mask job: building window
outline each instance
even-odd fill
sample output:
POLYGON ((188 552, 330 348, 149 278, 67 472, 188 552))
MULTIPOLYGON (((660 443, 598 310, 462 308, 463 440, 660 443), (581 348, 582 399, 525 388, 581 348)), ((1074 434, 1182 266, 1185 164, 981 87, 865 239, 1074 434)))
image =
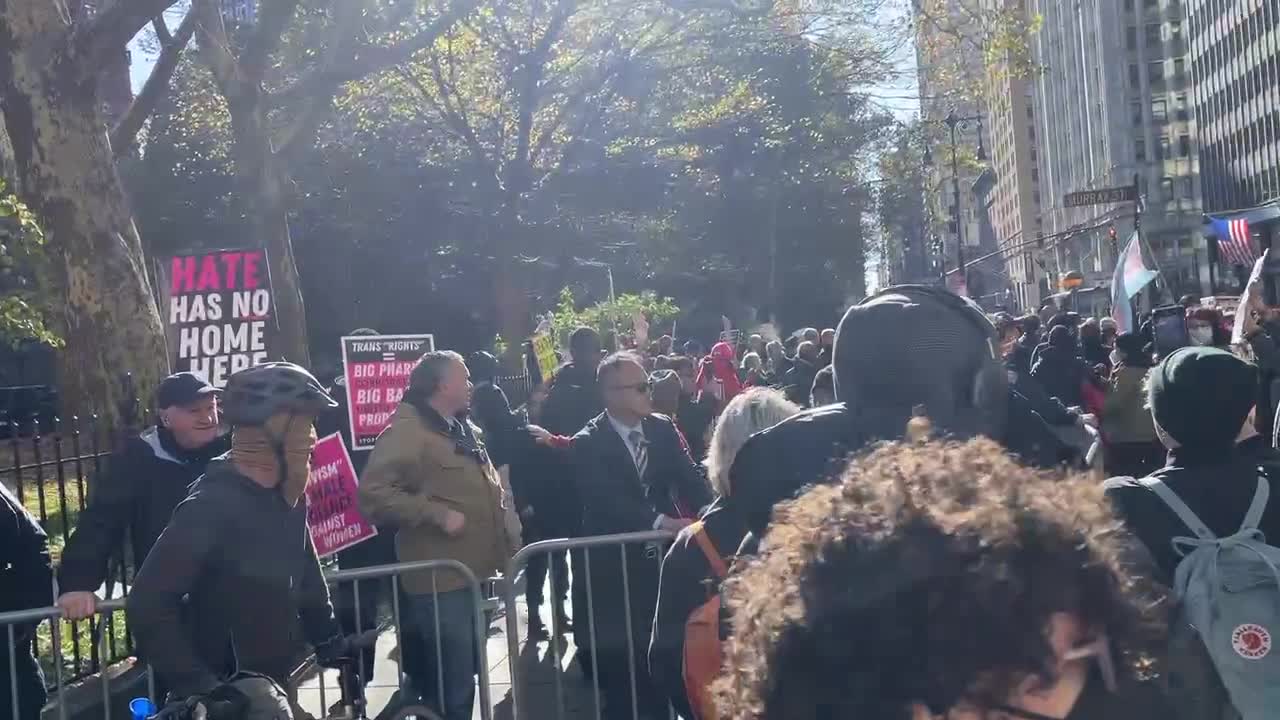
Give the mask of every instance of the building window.
POLYGON ((1145 161, 1146 159, 1146 144, 1144 140, 1135 140, 1135 159, 1140 162, 1145 161))
POLYGON ((1161 178, 1161 194, 1163 199, 1167 201, 1168 200, 1173 199, 1173 178, 1167 177, 1161 178))
POLYGON ((1182 78, 1185 74, 1185 60, 1182 58, 1176 58, 1173 63, 1174 67, 1173 70, 1175 78, 1182 78))
POLYGON ((1181 134, 1178 139, 1179 151, 1179 157, 1190 157, 1191 153, 1191 142, 1189 134, 1181 134))
POLYGON ((1189 112, 1187 102, 1187 95, 1184 93, 1180 93, 1175 96, 1174 104, 1175 108, 1175 118, 1179 121, 1187 121, 1189 118, 1189 112))
POLYGON ((1158 8, 1159 4, 1159 0, 1144 0, 1144 7, 1148 9, 1153 9, 1158 8))
POLYGON ((1184 177, 1179 179, 1178 183, 1179 187, 1179 196, 1186 199, 1194 199, 1194 180, 1190 177, 1184 177))
POLYGON ((1148 63, 1148 81, 1154 86, 1162 83, 1164 76, 1164 65, 1163 61, 1153 61, 1148 63))
POLYGON ((1152 111, 1152 118, 1153 122, 1162 123, 1167 121, 1167 101, 1163 98, 1152 99, 1151 107, 1152 111))
POLYGON ((1129 83, 1132 88, 1137 89, 1140 87, 1140 72, 1137 64, 1129 64, 1129 83))
POLYGON ((1137 29, 1133 26, 1126 27, 1126 48, 1130 50, 1137 50, 1137 29))
POLYGON ((1145 44, 1149 47, 1155 47, 1161 44, 1161 25, 1157 23, 1145 25, 1145 44))
POLYGON ((1143 114, 1142 105, 1139 103, 1133 103, 1131 106, 1131 111, 1132 121, 1134 126, 1141 126, 1143 123, 1143 114))
POLYGON ((1124 0, 1124 7, 1125 11, 1130 13, 1134 12, 1135 6, 1134 0, 1124 0))
POLYGON ((1159 137, 1159 143, 1157 152, 1156 161, 1162 161, 1171 157, 1170 150, 1170 139, 1166 134, 1159 137))

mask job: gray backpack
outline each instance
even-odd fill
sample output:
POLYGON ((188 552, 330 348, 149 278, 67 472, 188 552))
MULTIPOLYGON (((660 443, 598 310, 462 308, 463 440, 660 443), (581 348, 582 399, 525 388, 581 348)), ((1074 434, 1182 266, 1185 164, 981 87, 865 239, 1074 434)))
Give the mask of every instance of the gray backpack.
POLYGON ((1196 630, 1236 711, 1246 720, 1276 717, 1280 707, 1280 648, 1274 647, 1280 627, 1280 548, 1269 546, 1258 526, 1269 497, 1269 481, 1260 474, 1254 496, 1238 532, 1219 539, 1170 488, 1158 479, 1148 478, 1140 481, 1167 504, 1196 536, 1172 538, 1173 548, 1182 558, 1177 567, 1173 588, 1181 609, 1181 619, 1196 630))

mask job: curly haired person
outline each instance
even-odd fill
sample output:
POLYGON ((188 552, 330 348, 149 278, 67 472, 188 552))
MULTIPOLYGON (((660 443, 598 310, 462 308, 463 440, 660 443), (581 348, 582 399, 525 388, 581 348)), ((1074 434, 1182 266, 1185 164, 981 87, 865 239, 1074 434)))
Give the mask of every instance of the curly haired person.
POLYGON ((759 555, 729 581, 726 593, 732 631, 726 650, 726 672, 716 684, 720 718, 790 720, 856 718, 860 720, 1137 720, 1168 715, 1164 698, 1139 678, 1150 648, 1161 640, 1160 608, 1145 579, 1125 564, 1130 542, 1110 513, 1100 487, 1088 478, 1037 471, 1018 464, 993 442, 981 438, 964 443, 892 444, 852 462, 838 484, 817 487, 779 507, 759 555))

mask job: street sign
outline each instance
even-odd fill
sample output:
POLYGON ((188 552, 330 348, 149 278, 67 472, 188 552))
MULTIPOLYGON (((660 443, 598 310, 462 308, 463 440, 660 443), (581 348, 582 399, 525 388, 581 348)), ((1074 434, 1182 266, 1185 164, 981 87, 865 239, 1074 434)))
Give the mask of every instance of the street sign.
POLYGON ((1063 203, 1065 207, 1075 207, 1130 202, 1136 202, 1138 194, 1136 185, 1080 191, 1069 193, 1064 196, 1063 203))

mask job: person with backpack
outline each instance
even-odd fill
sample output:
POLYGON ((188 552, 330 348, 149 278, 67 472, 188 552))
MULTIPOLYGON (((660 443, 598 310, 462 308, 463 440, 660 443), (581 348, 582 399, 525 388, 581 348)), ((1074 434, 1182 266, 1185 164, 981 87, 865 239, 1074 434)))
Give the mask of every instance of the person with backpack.
POLYGON ((1041 472, 1017 463, 996 443, 979 437, 964 443, 896 443, 882 446, 848 466, 835 483, 810 489, 799 498, 779 506, 757 559, 735 568, 723 592, 730 631, 725 647, 725 673, 715 687, 718 717, 741 720, 1167 720, 1170 711, 1157 686, 1143 681, 1151 651, 1162 642, 1163 617, 1149 578, 1124 560, 1133 539, 1114 530, 1115 520, 1097 483, 1086 475, 1041 472))
POLYGON ((655 684, 664 694, 680 718, 695 719, 685 681, 686 662, 703 663, 714 672, 719 669, 718 604, 718 586, 746 531, 732 504, 729 470, 738 451, 750 436, 799 412, 801 408, 788 400, 780 390, 750 388, 731 400, 717 420, 705 465, 712 488, 717 497, 698 521, 681 531, 665 556, 660 572, 657 606, 648 654, 650 672, 655 684))
POLYGON ((1178 606, 1169 654, 1170 686, 1183 691, 1177 702, 1182 717, 1221 717, 1221 704, 1230 702, 1246 720, 1273 715, 1280 702, 1280 653, 1271 652, 1276 632, 1280 634, 1280 594, 1275 571, 1280 551, 1265 543, 1280 539, 1280 502, 1267 502, 1272 493, 1280 493, 1280 465, 1240 451, 1237 442, 1251 421, 1258 381, 1256 367, 1225 351, 1209 347, 1184 347, 1171 353, 1149 373, 1148 399, 1158 437, 1170 452, 1165 466, 1146 478, 1118 477, 1106 481, 1105 491, 1127 528, 1144 544, 1156 566, 1158 579, 1171 587, 1178 606))

